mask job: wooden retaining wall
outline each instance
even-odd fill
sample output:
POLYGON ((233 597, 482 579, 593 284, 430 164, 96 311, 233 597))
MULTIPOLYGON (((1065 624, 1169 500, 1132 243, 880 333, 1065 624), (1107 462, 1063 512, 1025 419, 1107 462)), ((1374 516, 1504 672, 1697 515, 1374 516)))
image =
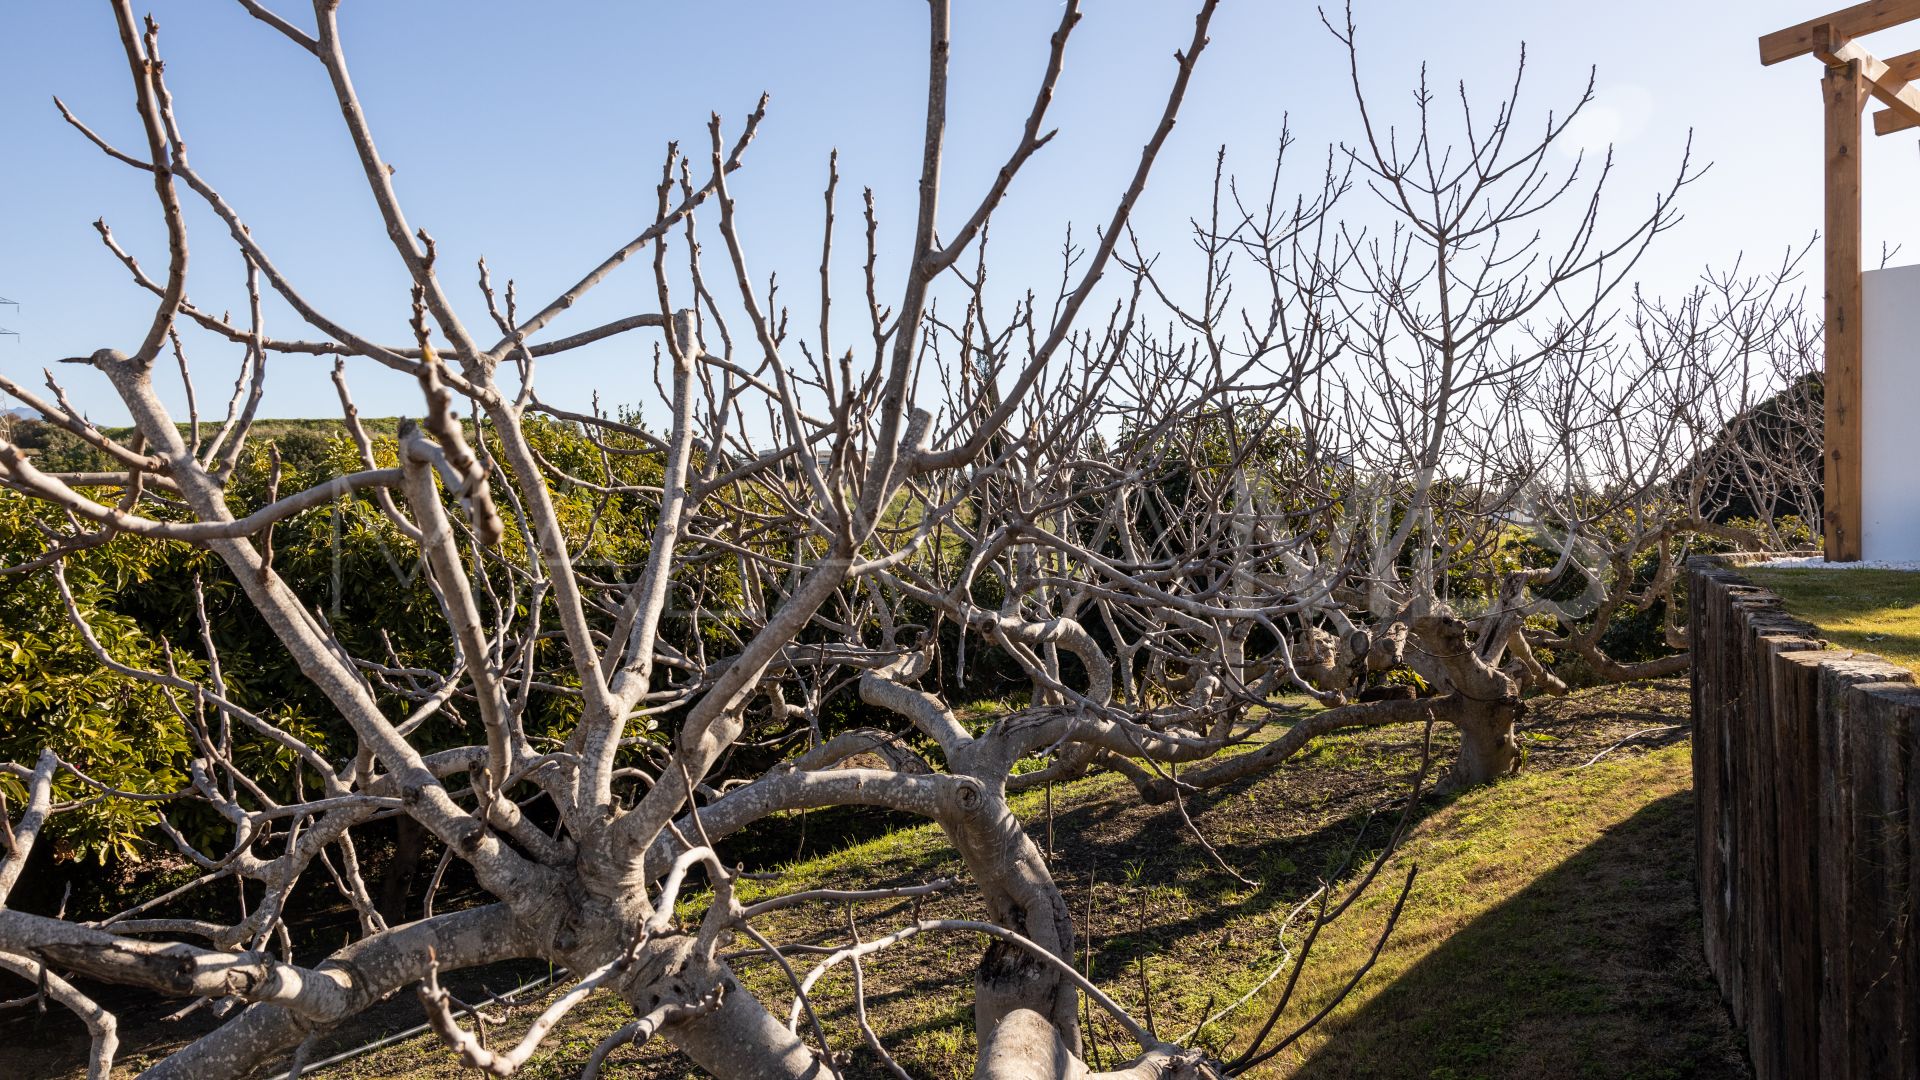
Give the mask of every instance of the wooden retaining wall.
POLYGON ((1786 614, 1777 595, 1748 583, 1728 561, 1697 559, 1688 564, 1699 885, 1707 960, 1749 1045, 1757 1079, 1920 1077, 1920 832, 1910 828, 1920 796, 1920 690, 1909 671, 1867 654, 1822 648, 1814 628, 1786 614))

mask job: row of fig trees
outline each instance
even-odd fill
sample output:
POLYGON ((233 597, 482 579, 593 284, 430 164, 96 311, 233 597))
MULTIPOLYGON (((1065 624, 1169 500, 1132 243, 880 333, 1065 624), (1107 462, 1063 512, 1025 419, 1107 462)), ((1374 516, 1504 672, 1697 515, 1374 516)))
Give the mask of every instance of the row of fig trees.
MULTIPOLYGON (((980 1077, 1201 1077, 1245 1073, 1297 1037, 1276 1023, 1230 1055, 1165 1041, 1076 970, 1073 914, 1008 796, 1024 786, 1110 768, 1160 802, 1271 770, 1322 733, 1400 723, 1458 732, 1446 785, 1485 784, 1520 767, 1515 728, 1531 692, 1563 689, 1570 663, 1603 680, 1675 671, 1665 649, 1622 650, 1622 625, 1674 612, 1679 561, 1702 543, 1790 546, 1818 496, 1805 470, 1811 341, 1789 261, 1770 273, 1717 275, 1675 302, 1634 294, 1632 269, 1674 220, 1689 163, 1638 217, 1601 214, 1612 162, 1554 157, 1591 89, 1543 129, 1526 120, 1519 77, 1491 109, 1447 114, 1423 83, 1411 114, 1384 117, 1364 89, 1352 21, 1331 27, 1351 61, 1358 125, 1297 194, 1284 146, 1271 174, 1241 184, 1221 160, 1190 260, 1154 258, 1129 228, 1203 57, 1218 0, 1198 0, 1135 163, 1114 181, 1092 244, 1070 248, 1054 287, 999 304, 987 287, 987 225, 1052 138, 1049 115, 1083 12, 1067 0, 1001 168, 973 191, 948 186, 950 0, 929 0, 926 121, 908 134, 921 174, 908 234, 881 230, 872 199, 849 228, 835 164, 826 163, 819 316, 777 308, 730 187, 768 110, 712 121, 705 144, 667 147, 647 224, 537 308, 481 265, 475 289, 418 227, 350 74, 337 2, 297 18, 242 0, 265 48, 318 69, 409 291, 404 324, 354 327, 318 304, 185 147, 224 138, 175 113, 157 27, 110 0, 134 93, 135 139, 118 145, 69 113, 78 133, 151 186, 166 251, 130 252, 102 225, 105 247, 152 309, 140 341, 107 342, 63 371, 112 386, 132 425, 94 425, 53 378, 44 391, 0 376, 0 388, 41 417, 0 439, 0 502, 13 649, 0 680, 8 841, 0 867, 0 967, 88 1024, 91 1077, 110 1075, 119 1039, 100 984, 203 1001, 222 1022, 141 1074, 207 1080, 302 1060, 326 1033, 411 986, 446 1048, 470 1069, 511 1076, 590 992, 617 997, 633 1019, 592 1051, 583 1073, 657 1035, 716 1077, 821 1077, 842 1071, 807 994, 824 974, 928 936, 985 939, 971 989, 980 1077), (808 810, 865 806, 936 822, 964 863, 981 919, 916 919, 808 950, 769 940, 755 922, 783 906, 924 894, 928 885, 875 880, 743 903, 732 852, 808 810), (439 980, 507 960, 545 960, 575 980, 517 1045, 490 1042, 439 980), (102 910, 67 910, 20 883, 47 851, 170 858, 166 887, 102 910), (632 356, 601 388, 637 411, 609 417, 541 399, 535 371, 609 339, 632 356), (317 430, 258 417, 270 366, 334 357, 337 419, 317 430), (472 902, 386 896, 367 855, 385 844, 433 854, 468 886, 472 902), (191 256, 185 205, 218 219, 246 271, 229 318, 191 256), (417 394, 415 414, 393 423, 361 418, 344 357, 417 394), (1115 1071, 1086 1065, 1082 1007, 1105 1012, 1139 1044, 1115 1071), (223 412, 177 415, 161 392, 215 364, 233 389, 223 412), (643 302, 614 322, 569 326, 568 311, 618 274, 643 302), (764 999, 733 973, 742 948, 793 973, 791 998, 764 999), (352 911, 350 941, 318 944, 295 933, 323 901, 352 911), (985 727, 960 722, 956 702, 989 691, 1010 703, 985 727), (299 318, 270 326, 263 294, 299 318)), ((897 1072, 882 1037, 868 1029, 868 1052, 897 1072)))

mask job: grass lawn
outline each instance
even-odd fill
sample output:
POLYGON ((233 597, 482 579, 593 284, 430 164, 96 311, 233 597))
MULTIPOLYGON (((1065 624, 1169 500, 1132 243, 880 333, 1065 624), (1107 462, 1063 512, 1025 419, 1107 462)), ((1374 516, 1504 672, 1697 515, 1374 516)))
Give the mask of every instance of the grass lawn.
POLYGON ((1754 582, 1779 594, 1792 614, 1814 624, 1835 645, 1876 654, 1920 674, 1920 572, 1893 570, 1846 570, 1743 568, 1741 572, 1754 582))
POLYGON ((1743 1076, 1746 1069, 1701 959, 1693 891, 1689 749, 1683 745, 1583 768, 1537 772, 1468 794, 1426 820, 1388 864, 1381 883, 1320 937, 1291 1015, 1309 1016, 1348 980, 1374 946, 1408 866, 1421 868, 1405 909, 1377 964, 1346 1001, 1268 1075, 1303 1078, 1363 1077, 1458 1080, 1474 1077, 1549 1077, 1644 1080, 1743 1076))
MULTIPOLYGON (((1738 1043, 1703 967, 1693 892, 1684 681, 1596 689, 1534 704, 1519 733, 1529 756, 1523 775, 1453 800, 1429 797, 1406 844, 1373 890, 1322 935, 1280 1031, 1313 1014, 1370 949, 1408 862, 1422 867, 1403 920, 1377 967, 1327 1023, 1253 1075, 1261 1077, 1559 1080, 1566 1077, 1744 1079, 1738 1043), (1639 736, 1589 768, 1584 763, 1631 735, 1639 736)), ((1161 1034, 1181 1038, 1200 1020, 1257 989, 1300 945, 1300 926, 1280 935, 1288 914, 1326 876, 1368 861, 1402 811, 1420 751, 1417 730, 1384 729, 1322 739, 1272 774, 1187 800, 1193 821, 1250 886, 1223 874, 1189 838, 1175 808, 1143 806, 1125 780, 1109 774, 1055 787, 1051 831, 1041 793, 1021 796, 1016 807, 1038 843, 1052 833, 1053 867, 1095 981, 1138 1017, 1150 1013, 1161 1034)), ((970 983, 983 943, 965 936, 926 936, 872 957, 865 974, 873 1026, 913 1077, 966 1080, 975 1059, 970 983)), ((775 880, 744 883, 748 897, 832 884, 840 888, 914 882, 963 871, 942 833, 921 825, 791 860, 775 880)), ((430 1036, 413 1038, 308 1074, 309 1080, 465 1080, 472 1075, 430 1036)), ((618 1001, 595 994, 518 1074, 528 1080, 573 1080, 594 1042, 632 1017, 618 1001)), ((833 973, 813 993, 833 1049, 848 1055, 847 1080, 888 1076, 861 1042, 845 974, 833 973)), ((777 911, 759 926, 781 944, 843 942, 848 912, 838 905, 777 911)), ((1285 974, 1188 1040, 1231 1057, 1263 1019, 1285 974)), ((604 1075, 619 1080, 662 1080, 701 1075, 664 1042, 614 1054, 604 1075)), ((316 1060, 419 1022, 414 994, 405 990, 374 1015, 316 1046, 316 1060)), ((783 1018, 792 994, 776 966, 741 956, 739 976, 783 1018)), ((1136 1052, 1115 1023, 1097 1017, 1086 1042, 1106 1069, 1136 1052)), ((859 904, 860 933, 870 938, 915 917, 908 903, 859 904)), ((494 1046, 514 1040, 551 997, 506 1010, 488 1027, 494 1046)), ((178 1036, 127 1030, 123 1064, 133 1067, 164 1053, 178 1036)), ((25 1070, 26 1077, 76 1077, 82 1036, 75 1026, 64 1052, 25 1070)), ((981 917, 978 904, 964 889, 921 902, 926 917, 981 917)), ((502 970, 472 975, 475 994, 519 984, 526 971, 502 970)), ((1436 761, 1451 760, 1452 737, 1436 730, 1436 761)))
MULTIPOLYGON (((1530 761, 1522 776, 1450 801, 1435 799, 1375 888, 1322 936, 1280 1029, 1314 1013, 1371 948, 1406 863, 1422 866, 1404 917, 1378 966, 1332 1018, 1254 1076, 1552 1080, 1592 1076, 1618 1080, 1745 1078, 1744 1061, 1701 958, 1691 873, 1690 758, 1683 732, 1665 732, 1666 747, 1632 744, 1583 769, 1590 757, 1662 716, 1685 722, 1684 683, 1602 688, 1537 706, 1521 733, 1530 761)), ((1396 818, 1419 754, 1415 732, 1389 729, 1324 739, 1274 774, 1188 802, 1196 823, 1253 888, 1228 879, 1200 854, 1171 807, 1144 807, 1119 777, 1102 776, 1055 788, 1055 869, 1098 983, 1139 1016, 1150 985, 1158 1030, 1179 1037, 1207 1013, 1246 994, 1286 959, 1278 931, 1288 912, 1358 845, 1363 860, 1396 818)), ((981 942, 944 936, 877 955, 866 972, 874 1024, 912 1076, 964 1080, 975 1057, 968 984, 981 942)), ((937 829, 918 826, 790 864, 778 881, 751 883, 753 892, 928 878, 962 870, 937 829)), ((460 1078, 445 1049, 419 1038, 320 1074, 319 1080, 460 1078)), ((531 1077, 572 1077, 596 1037, 629 1018, 615 1003, 598 1001, 526 1071, 531 1077)), ((828 977, 815 995, 835 1049, 851 1052, 849 1078, 885 1076, 861 1044, 844 978, 828 977)), ((821 942, 844 938, 844 911, 794 909, 764 927, 776 942, 821 942)), ((1237 1051, 1259 1025, 1283 976, 1245 1007, 1204 1028, 1197 1041, 1218 1051, 1237 1051)), ((699 1075, 663 1045, 617 1059, 607 1075, 635 1080, 699 1075)), ((1099 1062, 1109 1068, 1131 1052, 1117 1027, 1101 1018, 1090 1027, 1099 1062)), ((741 976, 784 1014, 783 977, 767 964, 742 963, 741 976)), ((902 904, 862 907, 865 936, 912 917, 902 904)), ((968 896, 927 900, 927 916, 978 916, 968 896)), ((1039 793, 1018 801, 1036 840, 1047 834, 1039 793)))

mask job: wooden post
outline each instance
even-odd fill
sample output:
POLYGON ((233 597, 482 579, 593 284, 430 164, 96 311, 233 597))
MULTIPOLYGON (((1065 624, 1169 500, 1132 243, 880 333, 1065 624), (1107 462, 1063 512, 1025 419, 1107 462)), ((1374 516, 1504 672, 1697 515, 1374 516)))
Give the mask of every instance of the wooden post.
POLYGON ((1811 54, 1827 67, 1822 85, 1825 123, 1825 416, 1823 540, 1827 561, 1855 561, 1862 557, 1862 271, 1860 140, 1864 108, 1871 93, 1891 108, 1874 122, 1879 134, 1920 124, 1920 52, 1901 54, 1883 62, 1857 43, 1861 36, 1920 20, 1920 0, 1866 0, 1759 38, 1760 63, 1770 65, 1811 54))
POLYGON ((1826 192, 1825 262, 1824 493, 1824 548, 1827 561, 1854 561, 1861 558, 1862 488, 1860 400, 1862 392, 1862 238, 1860 141, 1862 132, 1861 115, 1869 93, 1859 60, 1828 69, 1821 83, 1825 102, 1826 192))

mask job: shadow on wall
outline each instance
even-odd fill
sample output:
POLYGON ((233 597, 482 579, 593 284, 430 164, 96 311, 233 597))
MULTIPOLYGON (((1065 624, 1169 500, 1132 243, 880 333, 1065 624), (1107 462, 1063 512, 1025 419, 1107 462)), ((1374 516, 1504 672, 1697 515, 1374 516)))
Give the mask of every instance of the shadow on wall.
POLYGON ((1692 797, 1688 790, 1654 801, 1518 893, 1451 936, 1356 1012, 1333 1021, 1310 1058, 1285 1075, 1305 1080, 1357 1078, 1567 1080, 1590 1077, 1612 1080, 1735 1080, 1751 1073, 1704 963, 1693 882, 1692 797))

